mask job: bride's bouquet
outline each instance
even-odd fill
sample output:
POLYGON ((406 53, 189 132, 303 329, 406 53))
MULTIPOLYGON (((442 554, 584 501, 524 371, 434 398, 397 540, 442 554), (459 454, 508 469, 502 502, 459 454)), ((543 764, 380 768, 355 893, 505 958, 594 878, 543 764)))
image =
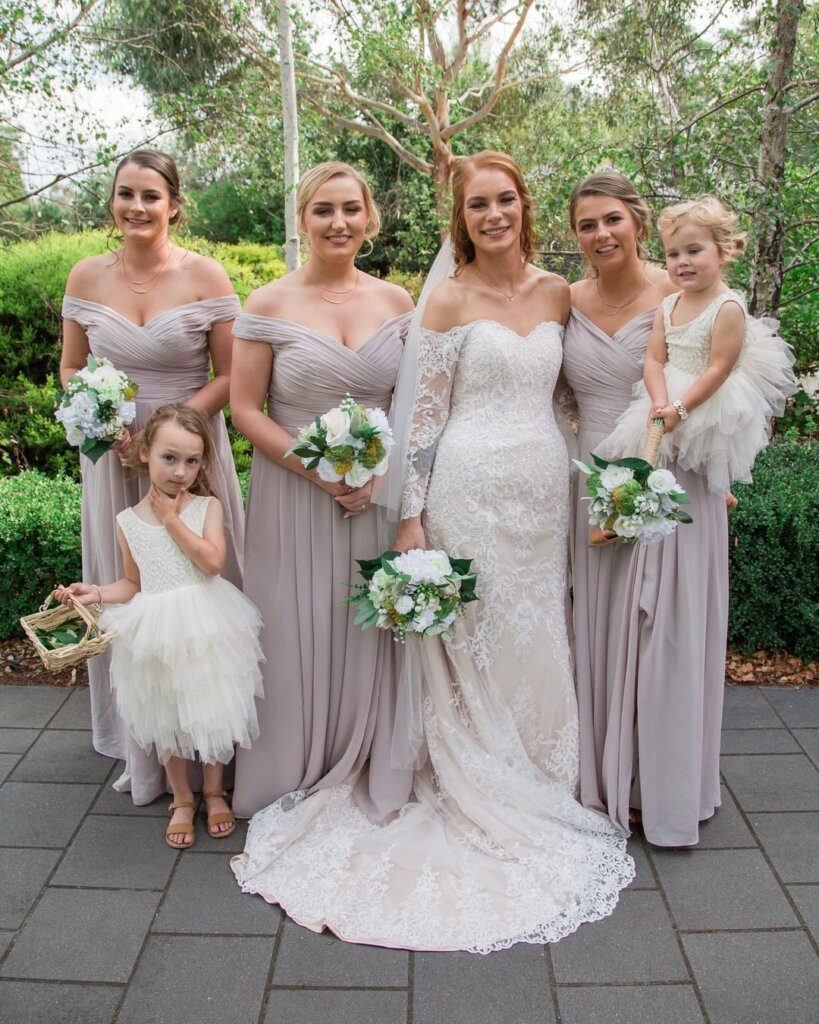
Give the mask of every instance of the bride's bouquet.
POLYGON ((122 372, 116 369, 108 359, 88 354, 86 367, 81 369, 69 379, 54 415, 64 426, 68 444, 76 447, 94 463, 125 435, 124 427, 135 420, 136 406, 134 401, 139 387, 122 372))
POLYGON ((650 462, 639 458, 626 458, 610 462, 592 453, 593 467, 573 459, 580 470, 587 475, 587 496, 584 500, 589 500, 589 524, 602 530, 611 532, 626 542, 639 541, 645 545, 660 540, 674 531, 679 523, 690 523, 693 519, 680 506, 690 501, 671 472, 665 469, 654 469, 650 462))
POLYGON ((396 640, 404 642, 407 635, 430 636, 439 635, 446 641, 451 641, 450 628, 458 615, 462 615, 466 604, 477 599, 475 592, 477 574, 470 572, 471 559, 450 558, 444 551, 415 549, 402 554, 390 550, 373 560, 357 560, 365 583, 351 585, 356 592, 347 601, 357 607, 355 623, 365 629, 375 626, 393 631, 396 640))
POLYGON ((330 482, 344 481, 351 487, 361 487, 373 477, 383 475, 387 469, 389 454, 394 444, 393 434, 384 411, 379 408, 366 409, 348 394, 337 407, 330 410, 299 431, 295 442, 284 455, 298 455, 306 469, 316 469, 321 479, 330 482))

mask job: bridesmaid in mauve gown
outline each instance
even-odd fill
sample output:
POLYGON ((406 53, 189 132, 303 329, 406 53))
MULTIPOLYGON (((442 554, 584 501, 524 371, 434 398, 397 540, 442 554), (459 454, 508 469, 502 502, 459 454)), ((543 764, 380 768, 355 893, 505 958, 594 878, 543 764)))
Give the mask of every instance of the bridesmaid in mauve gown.
POLYGON ((286 793, 355 783, 358 802, 376 821, 396 812, 408 799, 411 775, 389 767, 396 679, 396 646, 387 632, 373 629, 363 633, 346 603, 346 584, 357 579, 356 559, 373 557, 386 547, 371 500, 372 482, 358 489, 322 480, 295 457, 284 457, 298 429, 337 405, 348 393, 366 406, 389 407, 412 303, 406 291, 361 273, 353 263, 361 245, 378 231, 378 213, 367 185, 353 167, 335 162, 317 165, 302 178, 297 194, 300 228, 309 243, 309 260, 300 268, 253 293, 236 323, 231 402, 234 423, 255 445, 247 509, 245 591, 262 612, 265 698, 258 707, 261 734, 251 749, 238 752, 233 807, 239 816, 250 816, 286 793))
MULTIPOLYGON (((222 411, 228 396, 232 323, 240 306, 222 266, 171 243, 167 228, 180 218, 179 178, 171 157, 155 151, 136 151, 122 161, 116 172, 109 207, 124 244, 117 252, 81 260, 70 272, 63 307, 63 352, 60 371, 63 383, 86 362, 88 352, 107 358, 139 384, 136 421, 129 427, 132 434, 140 431, 154 410, 164 404, 186 402, 209 415, 216 459, 207 472, 224 510, 228 557, 223 575, 240 587, 243 520, 241 497, 222 411), (208 380, 211 362, 215 376, 208 380)), ((115 534, 115 514, 137 503, 149 487, 147 478, 123 468, 115 451, 108 452, 95 464, 81 456, 83 483, 82 542, 84 581, 105 584, 122 577, 121 557, 115 534)), ((130 790, 135 804, 149 803, 167 790, 163 766, 134 743, 117 713, 108 678, 109 658, 105 654, 89 661, 94 746, 100 753, 126 761, 125 773, 114 787, 122 791, 130 790)), ((228 809, 212 802, 211 814, 228 809)))
MULTIPOLYGON (((698 822, 712 816, 720 802, 718 766, 727 610, 727 523, 725 501, 698 488, 694 477, 669 465, 691 497, 693 522, 661 542, 645 547, 618 542, 591 548, 583 477, 575 477, 575 511, 572 539, 576 673, 581 735, 581 799, 586 806, 605 812, 628 835, 631 820, 641 816, 645 837, 658 846, 686 846, 698 842, 698 822)), ((603 442, 630 401, 633 386, 642 379, 642 364, 657 305, 674 290, 665 272, 646 266, 641 249, 650 227, 649 211, 630 182, 617 173, 608 172, 591 176, 574 189, 570 209, 571 224, 594 275, 572 286, 572 310, 564 341, 564 373, 575 395, 579 413, 578 455, 584 463, 603 442)))

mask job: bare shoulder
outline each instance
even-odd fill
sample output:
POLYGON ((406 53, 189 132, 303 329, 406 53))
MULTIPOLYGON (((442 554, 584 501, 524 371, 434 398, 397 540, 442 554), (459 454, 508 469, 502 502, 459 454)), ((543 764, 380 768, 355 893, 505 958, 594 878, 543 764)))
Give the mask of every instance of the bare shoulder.
POLYGON ((414 306, 413 300, 407 291, 402 287, 371 275, 362 273, 362 282, 367 290, 378 296, 379 300, 393 310, 393 315, 398 316, 413 310, 414 306))
POLYGON ((569 287, 571 300, 574 305, 581 306, 591 299, 594 292, 594 286, 591 279, 585 277, 572 283, 569 287))
POLYGON ((214 298, 233 294, 234 290, 228 275, 220 263, 214 259, 185 249, 181 259, 181 268, 189 273, 192 277, 200 299, 214 298))
POLYGON ((294 274, 299 272, 294 272, 285 275, 258 288, 251 292, 244 305, 244 312, 262 316, 277 316, 281 311, 283 303, 292 296, 294 289, 298 287, 294 280, 294 274))
POLYGON ((740 297, 733 295, 729 295, 722 304, 717 313, 715 320, 721 327, 744 327, 746 319, 746 313, 740 297))
POLYGON ((448 277, 434 288, 427 301, 421 325, 426 329, 442 333, 469 320, 467 307, 469 289, 455 277, 448 277))
POLYGON ((118 255, 114 252, 107 252, 102 254, 83 258, 76 263, 72 268, 67 279, 65 291, 66 295, 77 298, 89 298, 96 293, 101 273, 111 269, 118 263, 118 255))
POLYGON ((534 280, 534 284, 541 294, 554 298, 569 300, 570 292, 569 285, 563 277, 557 274, 537 268, 533 268, 536 272, 536 276, 534 280))
POLYGON ((658 266, 647 265, 646 270, 646 277, 649 283, 660 291, 664 297, 674 293, 680 289, 675 287, 666 271, 658 266))

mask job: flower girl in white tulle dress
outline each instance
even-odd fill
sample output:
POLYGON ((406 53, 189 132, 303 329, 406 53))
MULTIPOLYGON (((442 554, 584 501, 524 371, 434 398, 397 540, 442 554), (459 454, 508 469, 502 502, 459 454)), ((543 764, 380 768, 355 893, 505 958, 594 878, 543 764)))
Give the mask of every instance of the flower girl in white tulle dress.
POLYGON ((255 697, 262 696, 258 636, 261 624, 257 609, 235 586, 220 577, 226 550, 220 502, 209 493, 206 470, 212 449, 206 419, 188 406, 170 405, 155 411, 138 441, 135 457, 148 471, 152 485, 144 500, 117 515, 117 534, 124 562, 124 577, 110 584, 74 583, 57 591, 63 602, 114 604, 103 613, 102 626, 115 632, 111 672, 118 710, 138 743, 147 750, 154 746, 165 767, 173 799, 165 840, 174 848, 185 849, 194 842, 194 802, 188 779, 188 762, 198 756, 202 763, 208 832, 216 839, 232 833, 236 821, 226 802, 222 782, 223 766, 232 759, 236 742, 246 747, 258 734, 255 697))
POLYGON ((796 391, 790 349, 774 332, 775 322, 750 318, 742 295, 726 286, 721 269, 745 248, 744 236, 735 233, 736 219, 717 198, 708 196, 666 208, 657 219, 666 254, 668 274, 681 291, 666 297, 661 306, 647 347, 643 383, 636 386, 634 399, 598 452, 608 458, 640 453, 649 417, 663 418, 666 432, 660 454, 705 477, 710 491, 727 492, 734 481, 748 483, 757 453, 768 444, 770 418, 782 415, 787 397, 796 391))

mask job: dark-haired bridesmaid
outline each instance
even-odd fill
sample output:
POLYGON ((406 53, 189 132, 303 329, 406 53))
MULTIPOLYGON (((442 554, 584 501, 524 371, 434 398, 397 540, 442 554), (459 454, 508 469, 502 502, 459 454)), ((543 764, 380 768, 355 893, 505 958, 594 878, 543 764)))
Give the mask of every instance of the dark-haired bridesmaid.
MULTIPOLYGON (((69 274, 63 306, 63 345, 60 376, 63 383, 85 364, 89 353, 108 358, 139 385, 136 420, 130 431, 138 432, 156 408, 170 402, 188 404, 209 416, 216 459, 207 472, 224 509, 227 555, 224 576, 240 586, 243 525, 241 497, 222 410, 228 400, 233 321, 240 305, 225 271, 218 262, 185 249, 174 241, 169 231, 182 218, 182 197, 178 171, 170 155, 151 150, 138 150, 125 157, 117 167, 107 208, 122 244, 116 250, 78 261, 69 274)), ((84 579, 106 584, 122 576, 121 558, 115 535, 115 515, 139 501, 148 483, 123 469, 116 450, 109 451, 95 465, 81 456, 83 482, 82 547, 84 579)), ((149 757, 131 740, 116 710, 108 679, 108 658, 104 655, 89 661, 94 747, 100 753, 126 761, 125 771, 114 787, 131 793, 136 804, 147 804, 167 790, 164 769, 156 757, 149 757)), ((228 810, 221 797, 209 801, 209 814, 228 810)), ((191 810, 178 810, 179 819, 190 821, 191 810)))

